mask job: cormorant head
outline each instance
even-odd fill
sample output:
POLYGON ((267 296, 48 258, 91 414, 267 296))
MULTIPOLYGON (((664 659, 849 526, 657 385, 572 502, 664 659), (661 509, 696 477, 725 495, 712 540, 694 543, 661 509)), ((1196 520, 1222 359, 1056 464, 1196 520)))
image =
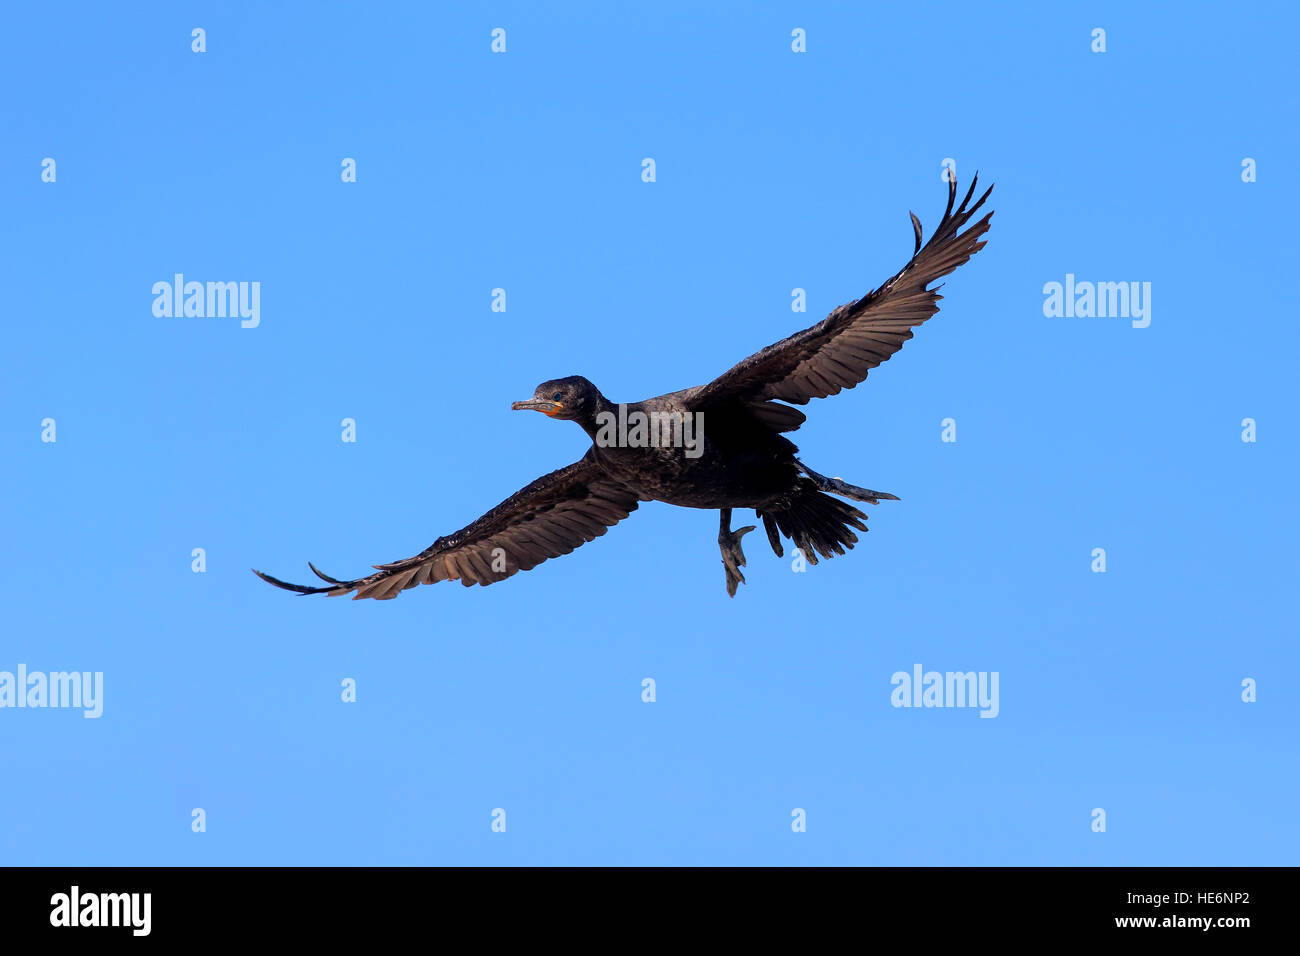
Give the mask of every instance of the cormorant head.
POLYGON ((603 402, 603 396, 591 382, 582 376, 571 376, 545 382, 538 386, 532 400, 513 402, 511 408, 515 410, 535 410, 553 418, 584 422, 593 421, 603 402))

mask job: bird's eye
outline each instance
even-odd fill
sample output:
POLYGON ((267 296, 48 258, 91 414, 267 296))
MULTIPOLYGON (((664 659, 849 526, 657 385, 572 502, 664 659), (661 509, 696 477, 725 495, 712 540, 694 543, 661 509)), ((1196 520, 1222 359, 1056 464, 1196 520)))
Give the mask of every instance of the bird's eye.
POLYGON ((562 393, 556 392, 553 396, 553 401, 558 401, 562 398, 562 393))

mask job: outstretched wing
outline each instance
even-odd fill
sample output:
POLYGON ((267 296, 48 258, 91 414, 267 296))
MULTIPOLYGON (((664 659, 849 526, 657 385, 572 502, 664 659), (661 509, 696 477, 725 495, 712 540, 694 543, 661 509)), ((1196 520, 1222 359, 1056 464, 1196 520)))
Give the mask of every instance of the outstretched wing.
POLYGON ((438 539, 420 554, 391 564, 375 566, 378 572, 359 579, 344 581, 327 576, 310 565, 314 573, 328 584, 322 587, 290 584, 255 570, 262 579, 278 587, 304 594, 342 595, 355 591, 354 598, 390 599, 409 587, 457 578, 464 586, 490 584, 569 552, 599 536, 638 507, 637 494, 609 478, 587 458, 539 478, 460 531, 438 539))
POLYGON ((989 228, 992 211, 963 232, 963 228, 993 190, 991 186, 973 205, 969 205, 978 176, 955 212, 956 178, 949 180, 949 195, 944 217, 927 243, 922 247, 922 227, 915 215, 911 215, 916 241, 914 255, 902 270, 869 295, 836 308, 826 319, 760 351, 685 398, 691 408, 698 409, 738 400, 751 404, 774 399, 801 405, 814 398, 823 398, 863 382, 872 368, 889 359, 913 334, 911 329, 936 314, 941 296, 929 285, 962 265, 986 243, 979 239, 989 228))

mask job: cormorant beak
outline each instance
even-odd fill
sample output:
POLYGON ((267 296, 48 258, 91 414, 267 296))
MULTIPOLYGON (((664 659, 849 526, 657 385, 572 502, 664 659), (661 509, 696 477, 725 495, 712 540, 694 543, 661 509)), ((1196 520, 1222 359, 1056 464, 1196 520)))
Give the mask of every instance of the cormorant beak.
POLYGON ((514 402, 511 406, 511 410, 533 410, 541 412, 549 417, 553 417, 564 408, 562 403, 551 401, 533 399, 531 400, 514 402))

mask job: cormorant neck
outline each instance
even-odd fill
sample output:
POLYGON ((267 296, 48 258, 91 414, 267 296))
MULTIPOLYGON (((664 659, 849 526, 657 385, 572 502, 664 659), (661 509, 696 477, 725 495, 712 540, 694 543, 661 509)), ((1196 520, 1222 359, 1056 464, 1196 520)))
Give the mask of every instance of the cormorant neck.
POLYGON ((617 405, 609 401, 604 395, 597 391, 595 405, 589 412, 582 417, 574 419, 595 443, 599 427, 598 416, 606 412, 617 415, 617 405))

